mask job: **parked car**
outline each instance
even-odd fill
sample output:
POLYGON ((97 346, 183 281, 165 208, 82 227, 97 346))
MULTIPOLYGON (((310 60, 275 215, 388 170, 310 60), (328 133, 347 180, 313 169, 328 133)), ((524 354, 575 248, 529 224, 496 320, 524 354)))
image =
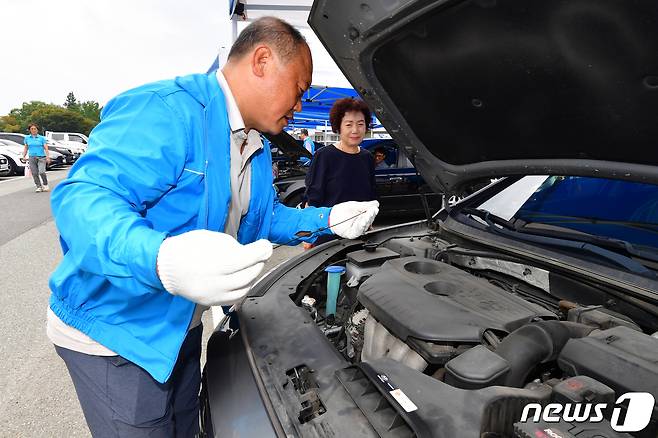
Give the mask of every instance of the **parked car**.
POLYGON ((62 143, 64 146, 69 148, 74 153, 79 155, 85 152, 87 148, 88 140, 89 140, 87 136, 81 133, 63 132, 58 132, 46 131, 45 135, 47 139, 56 141, 62 143))
POLYGON ((294 138, 285 131, 276 135, 266 134, 262 135, 264 147, 269 147, 272 155, 273 170, 273 174, 276 181, 286 178, 299 176, 303 177, 308 169, 308 160, 312 157, 311 153, 304 148, 301 141, 294 138), (300 161, 305 158, 306 164, 300 161))
POLYGON ((497 437, 657 437, 658 422, 658 185, 656 65, 658 3, 647 1, 495 1, 451 2, 437 1, 355 2, 351 0, 316 0, 308 22, 355 89, 359 91, 398 145, 402 144, 429 186, 448 197, 479 178, 499 178, 496 182, 445 208, 432 218, 371 232, 359 239, 330 241, 287 261, 260 279, 240 305, 235 305, 208 340, 201 404, 205 436, 274 437, 279 436, 490 438, 497 437), (337 290, 328 288, 328 276, 344 268, 337 290))
POLYGON ((0 132, 0 140, 8 140, 23 146, 25 134, 17 133, 0 132))
MULTIPOLYGON (((407 157, 403 149, 399 148, 393 139, 366 139, 360 146, 372 152, 378 148, 386 149, 386 161, 389 167, 375 170, 376 189, 380 206, 380 216, 403 215, 410 217, 425 217, 427 213, 423 198, 427 201, 428 211, 435 212, 440 208, 443 196, 432 191, 415 169, 407 157)), ((289 158, 285 163, 285 173, 275 180, 275 185, 280 201, 287 206, 296 207, 302 205, 305 188, 305 176, 310 166, 299 162, 299 156, 305 156, 302 151, 308 152, 299 143, 286 133, 281 133, 276 139, 272 138, 272 144, 279 145, 278 149, 285 149, 289 158), (290 140, 299 148, 296 155, 290 140), (286 135, 291 139, 285 140, 286 135)))
POLYGON ((8 159, 0 154, 0 176, 8 176, 10 175, 10 171, 11 169, 8 163, 8 159))
POLYGON ((16 175, 23 175, 27 160, 22 157, 23 150, 23 146, 10 140, 4 140, 0 139, 0 155, 7 159, 7 163, 9 167, 7 176, 16 175))
POLYGON ((48 149, 48 155, 50 160, 47 164, 47 170, 64 166, 67 164, 66 156, 56 151, 48 149))
POLYGON ((63 155, 65 164, 73 164, 79 157, 81 153, 75 153, 69 148, 65 146, 61 143, 53 140, 48 140, 47 142, 49 150, 52 150, 58 153, 63 155))
MULTIPOLYGON (((18 162, 24 164, 28 161, 23 159, 23 150, 25 138, 25 134, 2 132, 0 135, 0 140, 6 145, 12 146, 13 154, 14 155, 11 159, 12 163, 10 167, 17 167, 10 173, 14 174, 23 173, 25 165, 19 167, 18 162), (18 168, 22 167, 23 169, 18 168)), ((51 143, 48 143, 48 157, 51 159, 46 168, 51 169, 62 166, 66 164, 70 164, 74 161, 72 153, 64 148, 63 153, 59 151, 60 148, 56 145, 52 150, 50 147, 51 143)))

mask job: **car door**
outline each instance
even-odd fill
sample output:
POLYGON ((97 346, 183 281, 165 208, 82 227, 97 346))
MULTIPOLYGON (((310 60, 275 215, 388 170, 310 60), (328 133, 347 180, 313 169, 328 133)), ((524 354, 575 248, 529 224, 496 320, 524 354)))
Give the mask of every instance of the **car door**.
POLYGON ((419 182, 420 178, 411 162, 406 155, 403 148, 396 149, 396 161, 395 166, 396 172, 389 177, 391 181, 393 201, 400 211, 400 213, 404 213, 416 216, 424 212, 421 200, 419 189, 419 182))
POLYGON ((375 170, 376 188, 377 193, 380 204, 380 212, 383 214, 393 214, 408 213, 409 211, 417 209, 417 201, 411 198, 417 197, 417 191, 416 182, 414 177, 415 171, 408 160, 400 160, 400 154, 397 144, 392 140, 384 140, 371 143, 368 148, 373 155, 376 150, 384 149, 386 154, 385 161, 388 167, 383 167, 375 170))
POLYGON ((381 206, 380 211, 389 214, 403 215, 415 218, 421 218, 425 216, 425 211, 422 197, 426 197, 431 212, 436 212, 441 206, 441 195, 433 192, 416 170, 402 148, 398 148, 396 143, 391 140, 384 143, 377 144, 377 147, 384 147, 386 151, 386 161, 389 167, 375 170, 376 176, 377 192, 381 206))

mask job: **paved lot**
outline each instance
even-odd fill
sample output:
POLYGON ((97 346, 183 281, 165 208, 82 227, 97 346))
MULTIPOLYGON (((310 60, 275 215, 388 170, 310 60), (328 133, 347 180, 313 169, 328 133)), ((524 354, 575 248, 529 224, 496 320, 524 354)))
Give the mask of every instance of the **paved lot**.
MULTIPOLYGON (((47 284, 49 276, 61 258, 55 227, 50 212, 49 193, 34 193, 33 181, 23 178, 0 178, 0 270, 0 331, 2 338, 0 342, 0 361, 2 368, 0 375, 0 437, 90 437, 73 388, 63 363, 56 354, 45 334, 45 319, 49 292, 47 284)), ((265 270, 302 251, 299 247, 276 249, 265 270)), ((66 170, 48 172, 51 188, 66 176, 66 170)), ((212 319, 209 311, 204 317, 204 341, 211 334, 212 319)))

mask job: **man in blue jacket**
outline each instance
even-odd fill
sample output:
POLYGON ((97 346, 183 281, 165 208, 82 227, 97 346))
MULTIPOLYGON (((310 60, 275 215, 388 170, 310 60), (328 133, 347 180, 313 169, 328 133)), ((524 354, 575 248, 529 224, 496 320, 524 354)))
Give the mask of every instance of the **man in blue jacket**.
POLYGON ((341 237, 356 238, 370 226, 378 210, 377 202, 340 204, 330 208, 291 209, 279 204, 273 190, 270 150, 262 147, 258 132, 279 133, 301 106, 300 98, 311 82, 312 63, 310 50, 300 33, 282 21, 268 16, 249 25, 236 40, 223 70, 144 85, 115 97, 104 108, 101 122, 90 135, 88 151, 79 159, 53 193, 52 204, 64 256, 50 280, 51 293, 47 332, 67 366, 93 436, 149 437, 192 436, 198 432, 198 394, 200 382, 201 314, 208 306, 238 303, 246 294, 272 253, 272 242, 287 242, 299 232, 328 227, 341 237))

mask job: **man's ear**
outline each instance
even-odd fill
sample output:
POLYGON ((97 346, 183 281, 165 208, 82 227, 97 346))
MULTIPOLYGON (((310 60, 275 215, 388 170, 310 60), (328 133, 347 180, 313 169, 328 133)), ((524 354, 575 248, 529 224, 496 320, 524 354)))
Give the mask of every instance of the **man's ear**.
POLYGON ((272 62, 273 56, 272 50, 266 45, 261 45, 256 48, 253 53, 252 58, 252 65, 251 65, 253 74, 258 77, 263 77, 265 73, 267 66, 272 62))

